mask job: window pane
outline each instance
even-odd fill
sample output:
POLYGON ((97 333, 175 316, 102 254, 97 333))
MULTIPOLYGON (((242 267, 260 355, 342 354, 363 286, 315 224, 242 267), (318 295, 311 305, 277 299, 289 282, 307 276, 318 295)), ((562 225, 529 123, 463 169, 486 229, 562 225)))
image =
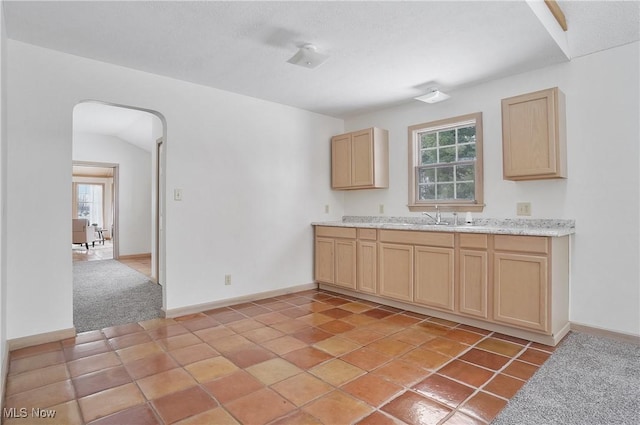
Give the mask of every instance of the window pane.
POLYGON ((453 173, 454 167, 446 167, 442 168, 438 168, 437 171, 437 182, 452 182, 454 173, 454 171, 453 173))
POLYGON ((472 160, 476 158, 476 145, 474 144, 470 144, 466 145, 462 145, 458 147, 458 159, 459 161, 468 160, 472 160))
POLYGON ((429 184, 427 185, 420 185, 419 188, 419 200, 434 200, 435 198, 435 184, 429 184))
POLYGON ((422 184, 427 183, 434 183, 435 181, 435 169, 431 168, 432 169, 418 169, 418 182, 422 184))
POLYGON ((454 199, 454 184, 452 183, 446 183, 444 184, 438 184, 437 187, 437 199, 441 200, 442 199, 454 199))
POLYGON ((475 176, 474 165, 461 165, 456 167, 456 180, 459 181, 474 181, 475 176))
POLYGON ((441 163, 445 163, 454 162, 456 159, 456 150, 455 146, 451 146, 453 147, 448 147, 439 149, 439 162, 441 163))
POLYGON ((456 185, 457 193, 457 199, 466 199, 471 200, 475 199, 474 187, 474 183, 459 183, 456 185))
POLYGON ((424 148, 429 148, 436 147, 436 143, 437 139, 435 133, 422 133, 421 136, 421 147, 424 148))
POLYGON ((79 203, 78 206, 78 218, 89 218, 90 212, 90 206, 86 203, 79 203))
POLYGON ((467 127, 458 129, 458 142, 459 144, 464 143, 475 142, 475 126, 469 126, 471 127, 467 127))
POLYGON ((422 150, 421 153, 421 164, 433 164, 437 162, 436 151, 435 149, 432 149, 428 150, 422 150))
POLYGON ((439 136, 439 146, 446 146, 455 144, 455 130, 449 130, 445 131, 438 132, 439 136))
POLYGON ((78 218, 84 218, 88 219, 90 224, 96 224, 102 227, 103 225, 103 186, 99 184, 85 184, 77 183, 77 212, 78 218))

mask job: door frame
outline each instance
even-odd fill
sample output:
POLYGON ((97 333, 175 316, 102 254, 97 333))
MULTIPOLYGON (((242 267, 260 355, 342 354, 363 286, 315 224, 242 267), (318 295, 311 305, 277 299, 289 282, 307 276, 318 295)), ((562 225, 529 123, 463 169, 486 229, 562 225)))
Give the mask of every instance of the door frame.
MULTIPOLYGON (((161 154, 158 160, 161 168, 156 167, 156 171, 153 178, 157 185, 160 192, 160 196, 158 196, 157 211, 153 214, 157 223, 152 229, 160 229, 156 236, 157 251, 152 243, 152 264, 154 260, 154 253, 156 253, 156 266, 152 266, 152 275, 155 271, 155 276, 151 278, 157 283, 163 286, 166 284, 166 243, 165 228, 166 202, 165 194, 166 188, 166 161, 167 131, 167 121, 163 114, 155 110, 139 107, 93 99, 85 99, 78 102, 76 106, 82 103, 95 103, 115 107, 135 110, 148 113, 159 119, 162 130, 161 154)), ((166 310, 166 292, 163 288, 163 304, 162 309, 166 310)), ((156 149, 159 147, 156 143, 156 149)), ((116 252, 114 249, 114 257, 116 252)))
POLYGON ((119 164, 115 163, 92 162, 88 161, 76 161, 72 161, 72 166, 80 166, 102 168, 113 168, 113 228, 111 238, 112 236, 113 252, 113 259, 117 260, 119 257, 119 228, 118 224, 119 218, 119 164))

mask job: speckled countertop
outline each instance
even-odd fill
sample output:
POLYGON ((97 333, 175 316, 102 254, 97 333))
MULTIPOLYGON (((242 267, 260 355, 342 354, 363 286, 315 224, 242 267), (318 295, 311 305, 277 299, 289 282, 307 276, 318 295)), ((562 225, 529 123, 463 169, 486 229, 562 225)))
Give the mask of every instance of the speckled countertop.
MULTIPOLYGON (((470 226, 464 223, 464 215, 458 217, 460 225, 444 224, 437 225, 427 217, 395 217, 373 216, 344 216, 341 221, 319 222, 313 222, 312 225, 385 229, 402 230, 474 233, 520 235, 557 237, 575 234, 575 220, 559 219, 501 219, 475 218, 470 226)), ((453 223, 453 216, 443 216, 442 220, 449 223, 453 223)))

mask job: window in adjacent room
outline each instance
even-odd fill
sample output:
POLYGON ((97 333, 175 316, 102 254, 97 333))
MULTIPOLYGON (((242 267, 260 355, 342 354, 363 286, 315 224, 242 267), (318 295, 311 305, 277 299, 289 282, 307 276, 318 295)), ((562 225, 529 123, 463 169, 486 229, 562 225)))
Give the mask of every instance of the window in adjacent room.
POLYGON ((483 207, 482 126, 482 113, 475 113, 467 115, 416 125, 409 127, 409 210, 414 211, 425 211, 432 210, 437 206, 450 211, 482 211, 483 207))
POLYGON ((97 224, 98 227, 103 227, 103 213, 104 209, 103 184, 82 183, 75 183, 75 196, 76 212, 75 216, 78 218, 84 218, 88 219, 90 224, 97 224))

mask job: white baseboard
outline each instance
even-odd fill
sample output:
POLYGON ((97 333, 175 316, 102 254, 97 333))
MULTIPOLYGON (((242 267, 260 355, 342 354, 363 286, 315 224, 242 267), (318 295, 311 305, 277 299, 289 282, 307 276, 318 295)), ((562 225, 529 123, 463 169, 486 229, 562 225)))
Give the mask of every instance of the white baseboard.
POLYGON ((124 259, 128 260, 143 259, 149 258, 151 257, 151 253, 139 253, 139 254, 119 255, 118 259, 124 259))
POLYGON ((173 318, 196 313, 246 302, 250 302, 262 299, 294 293, 312 289, 317 289, 318 285, 315 283, 310 283, 281 289, 263 292, 217 301, 170 309, 163 309, 166 318, 173 318))
POLYGON ((75 327, 72 328, 64 329, 40 334, 23 337, 12 339, 7 341, 8 351, 12 351, 18 349, 42 344, 52 342, 59 341, 77 336, 75 327))
POLYGON ((592 326, 574 322, 571 322, 571 330, 574 331, 608 338, 624 342, 634 343, 632 344, 640 345, 640 335, 630 334, 592 326))

